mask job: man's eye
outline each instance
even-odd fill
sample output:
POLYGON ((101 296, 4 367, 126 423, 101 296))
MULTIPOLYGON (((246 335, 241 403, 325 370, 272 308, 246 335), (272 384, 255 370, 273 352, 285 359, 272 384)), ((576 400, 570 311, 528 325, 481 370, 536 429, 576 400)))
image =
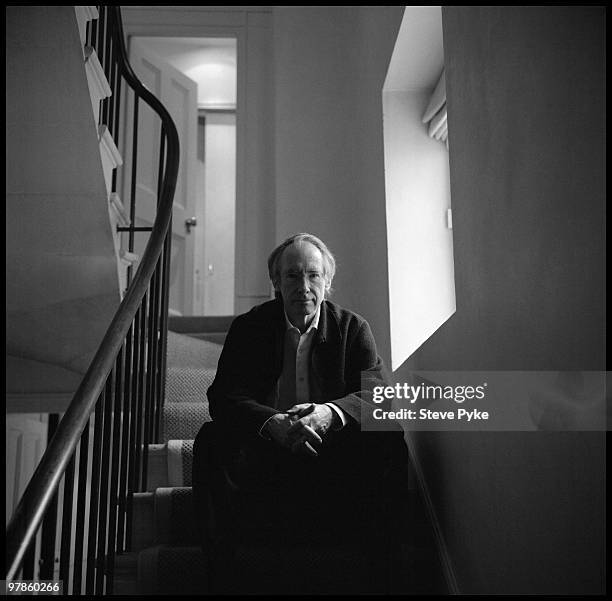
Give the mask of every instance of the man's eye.
POLYGON ((312 273, 308 275, 310 275, 310 279, 317 280, 321 277, 321 274, 317 273, 312 273))

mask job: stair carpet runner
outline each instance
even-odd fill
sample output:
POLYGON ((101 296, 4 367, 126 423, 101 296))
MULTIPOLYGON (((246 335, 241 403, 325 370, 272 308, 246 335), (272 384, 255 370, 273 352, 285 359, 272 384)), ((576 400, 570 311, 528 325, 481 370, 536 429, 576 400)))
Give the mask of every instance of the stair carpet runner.
POLYGON ((213 380, 222 345, 173 332, 168 332, 166 397, 162 420, 162 443, 149 445, 147 492, 134 494, 132 538, 132 552, 117 557, 114 580, 113 594, 200 594, 208 592, 206 560, 199 541, 192 496, 192 464, 194 439, 202 424, 210 419, 206 392, 213 380))

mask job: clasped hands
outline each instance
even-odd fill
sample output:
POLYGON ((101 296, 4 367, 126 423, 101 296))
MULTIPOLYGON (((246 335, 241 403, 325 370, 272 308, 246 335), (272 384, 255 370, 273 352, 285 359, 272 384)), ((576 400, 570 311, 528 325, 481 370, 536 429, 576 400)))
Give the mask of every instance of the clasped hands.
POLYGON ((303 403, 293 406, 284 413, 279 413, 275 415, 266 423, 265 430, 275 442, 295 453, 313 456, 319 455, 317 450, 322 445, 324 436, 333 424, 335 413, 327 404, 303 403))

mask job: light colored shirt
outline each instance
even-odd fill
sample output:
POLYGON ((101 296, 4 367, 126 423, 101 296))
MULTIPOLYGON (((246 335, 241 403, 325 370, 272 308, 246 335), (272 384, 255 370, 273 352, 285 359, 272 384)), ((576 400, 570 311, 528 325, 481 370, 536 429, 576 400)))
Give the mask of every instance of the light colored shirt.
MULTIPOLYGON (((284 341, 284 354, 283 369, 278 382, 275 393, 274 406, 282 412, 299 403, 315 402, 311 398, 312 390, 310 379, 310 360, 313 343, 316 337, 320 315, 320 305, 310 325, 304 333, 292 324, 285 313, 286 327, 284 341), (295 351, 295 366, 290 364, 295 351), (290 389, 294 386, 295 393, 290 389)), ((343 411, 332 402, 325 402, 338 416, 341 422, 334 429, 338 430, 345 426, 347 421, 343 411)), ((268 419, 259 431, 261 435, 266 424, 268 419)))

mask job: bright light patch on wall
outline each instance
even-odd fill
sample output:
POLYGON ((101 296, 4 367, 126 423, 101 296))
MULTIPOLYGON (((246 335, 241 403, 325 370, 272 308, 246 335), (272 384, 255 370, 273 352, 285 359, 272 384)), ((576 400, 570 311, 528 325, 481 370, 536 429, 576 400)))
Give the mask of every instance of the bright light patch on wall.
POLYGON ((455 296, 448 152, 445 146, 429 136, 428 128, 422 119, 443 68, 441 7, 408 7, 405 11, 383 90, 386 203, 390 312, 391 363, 393 371, 401 366, 455 311, 455 296))
POLYGON ((236 65, 210 62, 199 65, 185 71, 186 75, 198 83, 198 107, 203 108, 235 108, 236 104, 236 65))
POLYGON ((177 38, 139 37, 140 42, 196 82, 198 86, 198 107, 211 110, 220 109, 232 110, 236 108, 237 89, 237 42, 235 38, 177 38))

